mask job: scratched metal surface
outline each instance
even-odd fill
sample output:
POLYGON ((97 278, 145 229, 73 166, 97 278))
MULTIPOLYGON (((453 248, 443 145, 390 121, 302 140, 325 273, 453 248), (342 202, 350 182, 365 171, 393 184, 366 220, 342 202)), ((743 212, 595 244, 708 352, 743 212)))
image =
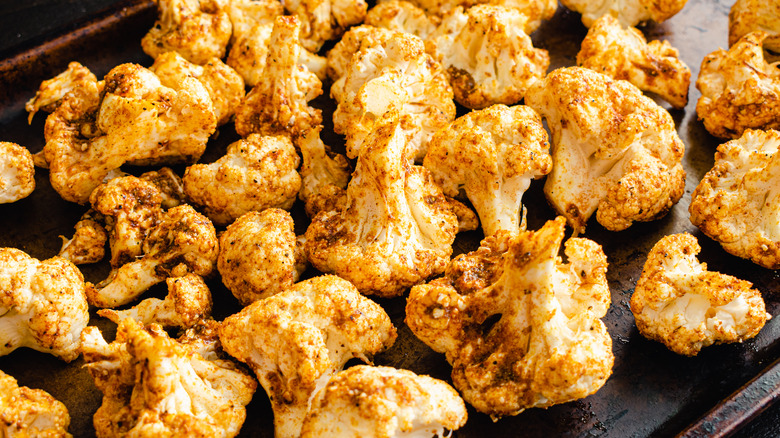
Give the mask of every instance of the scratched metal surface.
MULTIPOLYGON (((696 234, 703 249, 700 259, 713 269, 750 280, 763 292, 769 313, 780 314, 779 275, 729 255, 690 224, 687 211, 692 190, 711 165, 718 141, 706 132, 693 111, 700 93, 691 85, 689 105, 683 110, 670 111, 687 148, 684 160, 687 176, 685 195, 665 219, 638 225, 619 233, 608 232, 592 220, 585 235, 603 245, 610 263, 608 275, 613 302, 605 320, 614 344, 615 364, 612 376, 598 393, 585 399, 492 422, 488 417, 469 408, 469 423, 454 435, 460 437, 504 437, 597 436, 620 437, 670 436, 682 430, 753 377, 780 356, 780 317, 770 321, 757 338, 741 344, 710 347, 694 358, 680 357, 638 335, 628 304, 649 248, 664 235, 685 231, 696 234)), ((33 93, 40 81, 64 69, 69 61, 78 60, 100 76, 121 62, 137 62, 147 66, 152 62, 140 49, 140 38, 155 20, 151 0, 125 1, 126 8, 98 18, 78 31, 0 62, 0 138, 27 146, 35 153, 43 147, 43 119, 41 115, 28 127, 22 105, 33 93)), ((0 245, 20 248, 41 259, 56 255, 60 245, 59 235, 72 235, 72 227, 86 208, 63 201, 50 187, 46 171, 37 170, 37 190, 28 198, 11 205, 0 205, 0 245)), ((26 385, 46 390, 68 406, 72 419, 70 431, 76 436, 94 436, 91 417, 102 400, 80 358, 69 365, 47 355, 28 350, 19 350, 0 359, 0 368, 26 385)), ((667 39, 676 47, 696 78, 703 55, 727 45, 727 16, 732 0, 690 0, 681 12, 665 23, 641 28, 649 39, 667 39)), ((394 366, 448 380, 450 369, 444 358, 417 340, 403 323, 405 298, 380 301, 393 319, 400 333, 395 347, 375 359, 377 364, 394 366)), ((572 65, 585 31, 577 15, 561 7, 555 16, 532 35, 536 46, 549 50, 553 68, 572 65)), ((250 405, 241 436, 273 437, 272 410, 265 394, 260 389, 250 405)), ((554 215, 541 194, 542 181, 534 182, 525 197, 529 229, 536 229, 554 215)), ((238 310, 238 304, 217 278, 209 280, 215 299, 215 317, 220 319, 238 310)), ((227 144, 237 138, 231 128, 223 128, 201 161, 210 162, 222 155, 227 144)), ((476 248, 481 234, 472 232, 457 237, 456 254, 476 248)), ((106 263, 80 267, 88 280, 99 281, 108 273, 106 263)), ((308 223, 299 205, 293 209, 297 233, 302 233, 308 223)), ((316 101, 325 111, 326 131, 333 130, 328 120, 334 104, 324 96, 316 101)), ((111 336, 115 326, 93 314, 92 322, 111 336)), ((329 131, 323 137, 328 144, 343 145, 343 139, 329 131)), ((151 294, 165 294, 158 287, 151 294)))

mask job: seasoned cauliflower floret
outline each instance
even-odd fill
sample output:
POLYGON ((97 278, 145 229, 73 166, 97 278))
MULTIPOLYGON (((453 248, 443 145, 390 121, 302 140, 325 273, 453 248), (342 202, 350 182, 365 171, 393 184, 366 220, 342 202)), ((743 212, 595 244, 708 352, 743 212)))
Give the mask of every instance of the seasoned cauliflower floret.
POLYGON ((230 0, 154 0, 158 8, 158 17, 152 29, 143 37, 141 44, 144 52, 153 58, 170 51, 175 51, 191 62, 198 64, 204 64, 213 58, 223 58, 226 52, 226 48, 231 36, 232 28, 227 9, 230 0))
POLYGON ((543 81, 527 93, 525 102, 545 117, 552 133, 552 148, 553 168, 547 178, 544 189, 546 197, 558 213, 565 216, 576 232, 584 232, 587 221, 596 210, 598 222, 609 230, 618 231, 626 229, 635 221, 650 221, 664 216, 681 197, 684 189, 685 172, 681 164, 685 147, 677 134, 674 122, 669 113, 658 105, 627 81, 611 79, 607 76, 582 67, 569 67, 551 72, 543 81))
POLYGON ((251 134, 246 138, 229 145, 226 154, 215 162, 210 164, 196 164, 187 168, 183 180, 186 194, 193 203, 202 206, 205 213, 218 225, 226 225, 247 212, 273 207, 290 209, 301 187, 301 178, 295 169, 300 165, 300 160, 290 139, 284 136, 264 136, 257 134, 251 134))
POLYGON ((0 248, 0 356, 9 354, 17 348, 24 347, 51 354, 65 361, 70 362, 78 357, 80 336, 89 321, 88 307, 83 276, 76 266, 62 258, 56 257, 40 261, 15 248, 0 248))
POLYGON ((46 392, 40 389, 34 389, 24 386, 19 387, 16 379, 0 370, 0 429, 4 437, 25 438, 40 438, 44 437, 59 438, 72 438, 71 434, 67 431, 70 424, 70 417, 66 406, 46 392))
MULTIPOLYGON (((335 82, 340 78, 345 75, 350 66, 353 56, 362 49, 379 45, 383 45, 394 35, 401 32, 364 24, 349 29, 327 54, 327 76, 335 82)), ((331 88, 331 95, 336 101, 340 100, 339 90, 331 88)))
POLYGON ((244 307, 255 301, 269 297, 290 287, 298 281, 306 266, 306 259, 302 248, 296 239, 292 217, 287 211, 270 207, 260 212, 249 212, 239 218, 222 233, 219 240, 220 252, 216 263, 223 282, 244 307))
POLYGON ((458 230, 458 220, 451 203, 444 196, 427 169, 411 164, 408 151, 411 134, 402 127, 403 121, 396 111, 391 111, 376 122, 357 161, 356 169, 346 191, 346 199, 340 209, 319 212, 313 219, 305 234, 305 249, 307 257, 314 267, 323 272, 334 273, 353 282, 362 293, 390 297, 401 295, 407 288, 443 271, 452 252, 452 243, 458 230))
POLYGON ((455 197, 462 188, 479 215, 485 237, 501 229, 515 233, 525 229, 525 224, 521 217, 522 197, 533 179, 539 178, 550 172, 552 165, 547 137, 540 117, 531 107, 495 105, 482 110, 473 111, 459 118, 447 127, 437 132, 432 139, 424 163, 446 195, 455 197))
POLYGON ((34 167, 33 158, 28 149, 15 143, 0 141, 0 204, 15 202, 30 195, 35 190, 34 167))
POLYGON ((308 215, 313 218, 319 210, 335 208, 333 203, 337 197, 342 197, 351 175, 349 162, 345 156, 331 153, 330 148, 324 144, 320 137, 321 126, 314 129, 308 130, 296 139, 296 144, 301 152, 302 162, 300 172, 302 183, 298 197, 305 202, 305 208, 308 215))
POLYGON ((283 438, 300 436, 302 424, 316 394, 334 374, 341 370, 349 359, 358 358, 369 363, 372 356, 390 347, 394 342, 397 335, 389 317, 378 304, 360 295, 353 285, 336 276, 320 276, 301 282, 274 296, 255 302, 238 313, 225 319, 220 330, 220 338, 225 352, 246 363, 254 370, 259 381, 269 396, 274 413, 275 437, 283 438))
POLYGON ((484 108, 494 103, 511 104, 521 101, 529 86, 542 79, 546 73, 550 60, 546 50, 534 48, 530 37, 523 30, 528 19, 517 10, 502 6, 479 5, 464 11, 460 6, 445 16, 435 32, 427 38, 428 50, 446 71, 454 91, 455 100, 468 108, 484 108))
POLYGON ((368 5, 365 0, 285 0, 283 3, 286 10, 299 19, 302 24, 300 39, 304 47, 311 52, 318 52, 325 41, 339 38, 348 27, 362 23, 365 17, 368 5))
POLYGON ((711 134, 720 138, 733 139, 739 138, 746 129, 780 129, 780 71, 775 64, 770 64, 765 61, 762 44, 767 37, 765 32, 757 31, 748 34, 743 37, 727 51, 722 49, 712 52, 703 59, 696 86, 701 92, 696 108, 698 117, 711 134))
POLYGON ((253 378, 231 361, 218 358, 215 352, 219 344, 199 342, 192 345, 173 340, 155 323, 146 330, 133 319, 125 319, 118 326, 115 342, 107 343, 97 327, 89 327, 83 332, 82 349, 87 368, 103 396, 102 405, 94 415, 93 422, 97 437, 134 436, 184 436, 233 437, 237 435, 246 417, 245 407, 250 401, 258 385, 253 378), (199 347, 210 347, 206 352, 199 347))
POLYGON ((659 341, 675 353, 694 357, 704 347, 714 344, 740 342, 756 336, 770 316, 765 310, 765 305, 759 291, 751 289, 752 283, 724 274, 708 271, 705 263, 700 263, 696 257, 701 249, 695 237, 687 233, 666 236, 656 243, 650 252, 631 299, 631 309, 640 333, 649 339, 659 341))
POLYGON ((526 16, 528 21, 523 28, 525 32, 530 34, 540 26, 542 20, 546 20, 552 18, 558 7, 558 0, 409 0, 414 4, 421 8, 433 17, 442 17, 458 7, 465 9, 482 4, 488 4, 504 6, 514 9, 526 16))
POLYGON ((153 184, 160 190, 162 198, 161 206, 165 209, 169 209, 184 203, 186 196, 184 192, 184 186, 181 177, 168 167, 163 167, 156 170, 146 172, 140 175, 140 179, 144 180, 153 184))
POLYGON ((565 229, 565 219, 559 217, 536 232, 527 231, 517 235, 500 233, 487 239, 477 251, 457 257, 448 269, 446 276, 430 283, 413 287, 406 305, 406 323, 416 336, 435 350, 444 353, 453 366, 452 381, 467 402, 493 418, 517 414, 528 408, 545 407, 586 397, 599 389, 610 375, 614 359, 611 349, 611 339, 601 319, 611 303, 606 277, 607 261, 601 247, 589 239, 571 238, 565 244, 566 264, 558 256, 565 229))
POLYGON ((403 0, 389 0, 379 2, 371 9, 367 13, 363 24, 396 31, 410 33, 425 40, 436 28, 440 20, 436 17, 430 17, 421 9, 409 1, 403 0))
POLYGON ((319 394, 304 422, 301 438, 333 437, 346 438, 389 438, 403 436, 429 436, 446 437, 445 430, 452 431, 460 428, 466 423, 467 413, 464 402, 453 388, 443 381, 401 369, 358 365, 335 374, 319 394))
POLYGON ((680 109, 685 107, 688 101, 688 92, 691 72, 685 63, 679 59, 679 52, 666 41, 652 41, 648 44, 643 34, 635 27, 623 28, 614 16, 606 15, 598 19, 589 30, 577 55, 577 65, 597 71, 613 78, 627 80, 642 90, 656 93, 676 108, 680 109))
POLYGON ((74 93, 79 93, 83 87, 89 88, 94 86, 97 82, 95 75, 87 68, 77 62, 70 62, 67 69, 53 78, 43 81, 37 91, 35 96, 26 102, 25 109, 28 113, 28 123, 31 123, 36 113, 40 110, 50 113, 54 112, 59 106, 67 94, 74 93))
POLYGON ((759 30, 766 32, 768 36, 763 42, 763 47, 773 53, 768 54, 773 61, 777 61, 780 54, 780 0, 737 0, 731 7, 729 15, 729 46, 733 46, 745 35, 751 32, 759 30))
POLYGON ((581 13, 583 25, 590 28, 596 20, 605 15, 610 15, 616 18, 623 27, 635 26, 651 20, 660 23, 670 18, 681 10, 688 0, 606 0, 601 2, 588 0, 561 0, 561 4, 571 10, 581 13))
POLYGON ((63 243, 58 255, 76 265, 94 263, 99 262, 105 255, 105 245, 108 240, 108 235, 102 223, 103 219, 97 219, 100 215, 93 210, 88 210, 74 226, 75 230, 73 237, 68 239, 60 235, 63 243))
POLYGON ((780 269, 780 220, 778 214, 780 203, 780 132, 773 130, 766 131, 748 130, 739 138, 720 145, 716 152, 714 166, 702 179, 693 193, 689 209, 691 222, 702 230, 706 235, 719 242, 725 250, 734 255, 748 259, 768 269, 780 269))

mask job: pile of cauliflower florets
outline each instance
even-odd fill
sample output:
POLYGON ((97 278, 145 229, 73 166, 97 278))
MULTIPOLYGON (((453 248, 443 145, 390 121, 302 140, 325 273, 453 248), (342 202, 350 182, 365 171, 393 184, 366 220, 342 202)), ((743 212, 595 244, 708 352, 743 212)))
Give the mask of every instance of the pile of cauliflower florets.
MULTIPOLYGON (((31 121, 38 110, 47 112, 44 149, 33 155, 19 145, 1 142, 0 202, 15 202, 34 191, 33 164, 48 171, 50 185, 62 198, 88 207, 57 255, 42 262, 15 248, 0 248, 0 356, 26 346, 70 362, 81 355, 104 399, 93 420, 97 436, 237 436, 259 382, 270 400, 277 437, 444 435, 466 424, 466 403, 493 419, 580 399, 599 391, 613 372, 612 340, 603 321, 611 302, 607 258, 600 244, 584 236, 592 215, 607 230, 618 231, 665 216, 682 199, 686 175, 682 165, 685 149, 670 114, 643 90, 679 109, 687 106, 691 72, 668 42, 647 41, 635 24, 668 19, 684 6, 685 0, 656 4, 642 0, 600 2, 564 1, 590 29, 573 66, 548 71, 551 57, 528 36, 558 8, 550 1, 382 1, 370 10, 364 0, 157 0, 158 19, 141 44, 154 63, 149 67, 128 63, 113 68, 101 79, 77 62, 42 85, 26 107, 31 121), (399 330, 377 299, 405 297, 405 324, 418 339, 445 356, 452 368, 451 383, 372 363, 374 356, 393 347, 399 330), (526 212, 547 207, 522 204, 533 180, 545 178, 543 193, 557 217, 535 230, 527 230, 526 212), (216 322, 209 280, 218 276, 241 310, 216 322), (239 136, 214 163, 199 163, 212 137, 232 124, 239 136), (323 142, 324 114, 317 100, 326 90, 334 102, 333 131, 345 137, 345 148, 323 142), (77 265, 102 261, 108 244, 110 272, 101 282, 86 281, 77 265), (118 326, 113 342, 89 322, 89 305, 118 326), (456 250, 456 234, 481 228, 484 238, 474 251, 456 250), (163 299, 141 296, 162 281, 169 291, 163 299), (310 221, 296 224, 289 210, 301 204, 310 221), (159 166, 136 177, 126 166, 159 166), (181 176, 164 164, 188 166, 181 176), (353 358, 368 364, 346 367, 353 358), (471 110, 458 117, 458 105, 471 110)), ((738 2, 732 15, 732 48, 705 57, 696 86, 703 92, 695 108, 709 132, 732 141, 719 146, 714 166, 692 194, 690 221, 729 252, 771 269, 780 267, 780 157, 779 72, 765 61, 761 43, 777 37, 752 28, 749 2, 738 2)), ((749 282, 708 270, 695 257, 701 248, 691 234, 665 236, 650 252, 630 304, 640 333, 682 355, 694 355, 709 344, 744 341, 757 335, 769 317, 760 293, 749 282)), ((1 427, 34 435, 47 428, 67 431, 68 411, 52 397, 32 391, 27 402, 0 409, 1 427)), ((0 371, 1 400, 29 393, 0 371)))

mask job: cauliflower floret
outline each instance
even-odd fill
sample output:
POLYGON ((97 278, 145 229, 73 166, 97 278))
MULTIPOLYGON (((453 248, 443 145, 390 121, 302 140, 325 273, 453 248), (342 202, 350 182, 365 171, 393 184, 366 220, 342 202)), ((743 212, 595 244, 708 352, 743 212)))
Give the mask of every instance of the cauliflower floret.
POLYGON ((309 217, 314 217, 316 213, 324 209, 333 209, 337 198, 342 196, 351 176, 350 165, 346 157, 340 154, 332 154, 329 147, 324 144, 320 138, 321 126, 305 132, 296 139, 296 144, 301 152, 302 162, 300 173, 302 184, 298 197, 305 202, 305 208, 309 217))
POLYGON ((780 54, 780 0, 738 0, 731 6, 729 17, 729 46, 733 46, 745 35, 753 31, 761 30, 769 34, 763 42, 763 47, 773 53, 767 54, 773 61, 777 61, 780 54))
MULTIPOLYGON (((327 54, 327 76, 334 82, 346 74, 352 59, 355 54, 362 49, 379 45, 383 45, 394 35, 400 33, 397 31, 363 24, 349 29, 327 54)), ((342 98, 339 93, 340 90, 331 88, 331 97, 338 101, 342 98)))
POLYGON ((229 145, 226 154, 215 162, 210 164, 196 164, 187 168, 183 177, 185 192, 192 202, 203 207, 204 212, 218 225, 226 225, 247 212, 273 207, 290 209, 301 187, 301 179, 296 169, 301 162, 290 139, 284 136, 264 136, 257 134, 251 134, 246 138, 229 145))
POLYGON ((183 180, 169 167, 163 167, 157 170, 146 172, 140 175, 140 179, 147 181, 153 184, 160 190, 162 198, 161 206, 165 209, 169 209, 184 203, 186 196, 184 190, 183 180))
POLYGON ((611 339, 601 319, 609 308, 610 296, 606 278, 607 262, 601 247, 589 239, 573 238, 567 240, 564 251, 569 263, 562 263, 559 252, 565 229, 565 219, 559 217, 536 232, 527 231, 517 235, 501 233, 486 240, 478 251, 457 257, 448 269, 447 275, 428 284, 413 287, 406 305, 406 323, 416 336, 435 350, 444 353, 453 366, 452 381, 467 402, 493 418, 517 414, 528 408, 549 406, 582 398, 597 391, 610 375, 614 359, 611 349, 611 339))
POLYGON ((118 269, 112 271, 108 278, 96 286, 89 284, 86 291, 90 304, 100 307, 116 307, 129 303, 150 287, 170 277, 179 277, 192 273, 202 276, 208 276, 214 270, 218 253, 218 243, 213 223, 186 203, 169 210, 162 215, 158 224, 150 229, 143 242, 143 256, 139 259, 123 265, 118 269))
POLYGON ((99 214, 93 210, 88 210, 75 225, 75 233, 71 239, 60 236, 63 242, 62 247, 57 255, 77 265, 82 264, 96 263, 103 259, 105 252, 105 245, 108 240, 108 235, 102 223, 102 220, 98 220, 99 214))
POLYGON ((362 23, 366 15, 368 6, 365 0, 285 0, 283 3, 286 10, 299 19, 302 25, 300 40, 304 47, 312 52, 318 52, 325 41, 339 38, 348 27, 362 23))
POLYGON ((527 92, 525 102, 545 117, 552 133, 552 147, 553 167, 547 178, 544 189, 546 197, 558 213, 565 216, 576 232, 584 232, 587 221, 597 208, 597 221, 609 230, 618 231, 628 228, 634 221, 650 221, 664 216, 681 197, 684 189, 685 172, 681 164, 685 147, 677 134, 674 122, 669 113, 658 105, 627 81, 611 79, 607 76, 582 67, 569 67, 551 72, 544 80, 527 92))
POLYGON ((522 30, 529 34, 538 28, 543 20, 551 19, 558 7, 558 0, 410 0, 412 3, 421 8, 433 17, 441 17, 446 15, 456 8, 461 7, 466 10, 476 5, 487 4, 505 6, 516 10, 526 16, 528 20, 523 27, 522 30))
POLYGON ((184 344, 171 339, 156 323, 145 329, 132 319, 125 319, 119 324, 115 341, 108 345, 96 327, 87 327, 83 333, 82 348, 87 368, 94 379, 97 387, 104 395, 102 404, 95 414, 93 421, 97 437, 130 436, 185 436, 232 437, 237 435, 246 417, 245 407, 250 401, 258 385, 253 378, 230 361, 216 358, 213 350, 203 354, 195 347, 209 345, 205 343, 184 344))
POLYGON ((261 81, 268 51, 268 44, 276 17, 282 15, 284 11, 282 3, 277 0, 231 0, 229 8, 230 18, 233 25, 233 33, 231 39, 231 46, 226 63, 237 71, 242 77, 247 86, 254 87, 261 81))
POLYGON ((543 78, 549 65, 549 56, 546 50, 533 48, 531 38, 523 31, 527 18, 518 11, 503 6, 479 5, 466 10, 456 8, 443 18, 442 22, 426 42, 428 50, 446 71, 454 91, 455 100, 468 108, 484 108, 494 103, 512 104, 520 101, 529 87, 543 78))
POLYGON ((397 109, 403 116, 404 128, 414 134, 409 140, 410 144, 409 151, 411 157, 422 159, 427 149, 427 144, 433 133, 455 119, 455 105, 452 99, 453 93, 440 64, 427 54, 422 40, 410 34, 395 32, 390 38, 375 45, 364 45, 352 58, 345 74, 332 85, 331 94, 339 103, 333 115, 335 133, 346 135, 347 157, 356 158, 367 135, 371 132, 376 121, 386 112, 397 109))
POLYGON ((9 354, 17 348, 24 347, 51 354, 65 361, 70 362, 78 357, 80 334, 87 325, 89 318, 84 279, 78 268, 63 258, 55 257, 40 261, 15 248, 0 248, 0 340, 0 356, 9 354))
POLYGON ((287 211, 270 207, 260 212, 250 212, 240 217, 221 234, 219 242, 220 250, 217 265, 223 283, 239 301, 243 307, 258 300, 266 298, 290 287, 298 281, 306 266, 306 259, 302 248, 296 239, 292 217, 287 211))
POLYGON ((432 139, 423 165, 431 171, 434 179, 446 195, 455 197, 462 188, 479 215, 485 237, 501 229, 515 233, 525 229, 525 222, 521 220, 522 198, 532 179, 540 178, 550 172, 552 165, 547 138, 540 116, 530 107, 518 105, 510 108, 504 105, 494 105, 483 110, 473 111, 459 118, 447 127, 437 132, 432 139))
POLYGON ((390 347, 394 342, 397 335, 389 317, 378 304, 360 295, 353 285, 336 276, 320 276, 301 282, 274 296, 255 302, 238 313, 225 319, 220 330, 220 338, 225 352, 250 366, 269 396, 274 412, 275 436, 279 438, 298 437, 305 417, 316 394, 336 372, 340 371, 349 359, 358 358, 369 363, 372 356, 390 347))
POLYGON ((752 283, 724 274, 708 271, 705 263, 700 263, 696 257, 701 249, 695 237, 687 233, 666 236, 656 243, 650 252, 631 299, 631 309, 640 333, 647 338, 658 341, 677 354, 695 357, 702 348, 713 344, 741 342, 757 335, 771 315, 766 312, 764 302, 759 291, 751 288, 752 283))
POLYGON ((388 0, 377 3, 373 8, 369 10, 365 18, 364 24, 381 28, 409 33, 424 39, 435 30, 440 21, 438 17, 430 17, 421 9, 409 1, 403 0, 388 0))
POLYGON ((452 244, 458 229, 458 220, 451 203, 444 196, 427 169, 411 164, 408 151, 411 134, 402 128, 403 120, 394 109, 378 120, 369 136, 357 162, 356 169, 346 191, 346 199, 341 209, 319 212, 313 219, 305 234, 304 248, 308 259, 314 267, 323 272, 334 273, 353 282, 362 293, 390 297, 401 295, 407 288, 443 271, 452 252, 452 244))
POLYGON ((40 438, 44 437, 57 438, 69 438, 73 436, 67 430, 70 424, 70 416, 65 405, 43 390, 30 388, 25 386, 19 387, 16 379, 0 370, 0 432, 4 437, 25 438, 40 438))
POLYGON ((213 58, 223 58, 226 52, 226 48, 231 37, 232 27, 227 10, 230 0, 154 0, 158 8, 158 17, 152 29, 143 37, 141 44, 144 52, 153 58, 170 51, 178 52, 187 60, 196 64, 204 64, 213 58))
POLYGON ((15 202, 30 195, 35 190, 34 167, 33 158, 28 149, 15 143, 0 141, 0 204, 15 202))
POLYGON ((151 71, 134 64, 123 64, 111 70, 105 78, 104 86, 100 83, 88 83, 79 88, 79 92, 67 94, 58 109, 47 118, 45 128, 46 143, 42 152, 49 168, 52 186, 65 200, 86 204, 93 189, 117 173, 123 164, 145 165, 196 161, 204 151, 209 137, 216 129, 216 120, 208 93, 200 82, 192 77, 184 79, 178 91, 165 87, 151 71))
POLYGON ((466 423, 467 413, 464 402, 453 388, 443 381, 406 370, 384 367, 358 365, 335 374, 319 394, 304 422, 301 438, 333 437, 346 438, 387 438, 405 436, 429 436, 446 437, 445 430, 452 431, 461 427, 466 423))
POLYGON ((102 309, 98 311, 99 315, 105 317, 118 324, 124 319, 131 318, 143 325, 155 323, 165 327, 176 327, 189 328, 210 317, 212 308, 212 296, 203 278, 195 274, 187 274, 182 277, 166 279, 168 293, 164 299, 150 298, 144 300, 130 309, 117 311, 110 309, 102 309))
POLYGON ((577 55, 577 65, 594 70, 614 78, 627 80, 642 90, 655 93, 667 101, 674 107, 680 109, 685 107, 688 101, 688 92, 691 72, 685 63, 679 59, 679 52, 666 41, 652 41, 648 44, 642 33, 634 27, 623 28, 613 16, 605 15, 598 19, 589 30, 577 55))
POLYGON ((93 87, 98 81, 94 74, 87 68, 77 62, 70 62, 67 69, 52 79, 44 80, 37 91, 35 96, 26 102, 25 109, 28 113, 28 123, 31 123, 37 111, 42 110, 48 113, 54 112, 59 106, 67 94, 74 93, 80 93, 81 89, 85 87, 88 89, 93 87))
POLYGON ((768 269, 780 269, 780 220, 777 213, 780 209, 780 154, 778 150, 780 143, 780 132, 773 130, 766 131, 748 130, 739 139, 726 142, 718 147, 713 168, 704 176, 693 193, 689 209, 691 222, 702 230, 706 235, 719 242, 725 250, 734 255, 748 259, 768 269))
POLYGON ((746 129, 780 129, 780 70, 777 63, 769 64, 764 58, 762 43, 768 37, 765 32, 758 31, 747 34, 727 51, 721 49, 711 53, 703 59, 696 86, 701 92, 696 108, 698 117, 711 134, 720 138, 733 139, 739 138, 746 129))
POLYGON ((635 26, 651 20, 660 23, 670 18, 679 12, 685 5, 688 0, 608 0, 602 1, 580 0, 561 0, 561 4, 567 8, 582 14, 582 23, 587 27, 591 27, 596 20, 605 15, 615 16, 623 27, 635 26))
POLYGON ((243 138, 254 132, 266 135, 285 135, 296 136, 310 127, 319 125, 322 121, 321 111, 309 106, 308 102, 322 94, 322 84, 318 77, 302 64, 301 48, 298 41, 301 26, 299 20, 293 16, 278 16, 275 20, 268 46, 268 54, 263 72, 264 80, 260 81, 248 94, 236 111, 235 122, 236 130, 243 138))

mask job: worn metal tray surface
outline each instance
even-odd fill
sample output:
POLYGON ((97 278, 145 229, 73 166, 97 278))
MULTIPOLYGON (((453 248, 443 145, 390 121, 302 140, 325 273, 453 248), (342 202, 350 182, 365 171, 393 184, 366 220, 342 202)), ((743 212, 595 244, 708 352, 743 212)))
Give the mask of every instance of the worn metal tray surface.
MULTIPOLYGON (((691 193, 705 172, 711 168, 718 140, 710 136, 696 118, 694 107, 700 93, 691 85, 690 102, 684 110, 670 110, 687 149, 684 159, 687 176, 685 195, 665 218, 651 223, 637 224, 624 232, 610 233, 591 220, 585 235, 601 244, 609 258, 608 278, 613 300, 605 321, 612 338, 615 357, 613 375, 599 392, 585 399, 545 409, 535 409, 496 422, 470 408, 468 424, 454 434, 459 437, 643 436, 669 436, 680 432, 779 358, 780 318, 773 318, 756 338, 741 344, 708 347, 695 358, 680 357, 657 343, 646 340, 637 331, 628 304, 650 247, 662 236, 687 230, 697 236, 703 249, 700 257, 710 268, 749 280, 762 291, 771 315, 780 313, 777 273, 729 255, 690 224, 688 210, 691 193)), ((121 62, 135 62, 148 66, 152 62, 140 49, 140 38, 153 24, 155 13, 151 0, 121 2, 122 7, 96 18, 78 30, 0 62, 0 139, 25 145, 34 153, 43 147, 43 118, 40 114, 29 126, 22 107, 41 81, 65 69, 69 61, 76 60, 92 69, 99 77, 121 62)), ((0 246, 17 247, 38 258, 48 258, 58 253, 61 235, 71 236, 72 228, 87 207, 65 202, 51 189, 46 170, 36 170, 37 190, 28 198, 10 205, 0 205, 0 246)), ((93 436, 92 417, 102 398, 80 359, 68 364, 45 354, 22 349, 0 359, 0 369, 16 377, 22 385, 44 389, 66 404, 72 417, 70 431, 76 436, 93 436)), ((727 14, 733 0, 690 0, 682 11, 666 23, 641 28, 649 39, 668 39, 697 77, 702 57, 727 44, 727 14)), ((405 297, 380 301, 398 327, 399 339, 392 349, 376 358, 376 364, 405 368, 449 381, 450 368, 444 358, 416 339, 403 322, 405 297)), ((536 46, 549 50, 553 68, 572 65, 586 31, 578 15, 560 7, 557 14, 532 35, 536 46)), ((260 388, 249 406, 241 436, 273 437, 273 417, 267 397, 260 388)), ((542 195, 542 181, 534 182, 525 197, 529 229, 537 229, 554 215, 542 195)), ((239 310, 238 303, 217 278, 209 280, 215 300, 215 318, 220 319, 239 310)), ((212 141, 201 162, 215 161, 238 136, 227 126, 212 141)), ((329 120, 334 104, 324 96, 315 102, 324 109, 326 124, 325 142, 343 148, 343 139, 333 133, 329 120)), ((476 248, 482 234, 472 231, 456 239, 456 254, 476 248)), ((80 267, 89 281, 100 281, 108 271, 107 262, 80 267)), ((112 338, 116 326, 94 314, 91 322, 112 338)), ((309 223, 298 204, 293 209, 297 232, 301 234, 309 223)), ((776 388, 778 379, 772 374, 761 383, 776 388)), ((145 296, 166 293, 157 287, 145 296)))

